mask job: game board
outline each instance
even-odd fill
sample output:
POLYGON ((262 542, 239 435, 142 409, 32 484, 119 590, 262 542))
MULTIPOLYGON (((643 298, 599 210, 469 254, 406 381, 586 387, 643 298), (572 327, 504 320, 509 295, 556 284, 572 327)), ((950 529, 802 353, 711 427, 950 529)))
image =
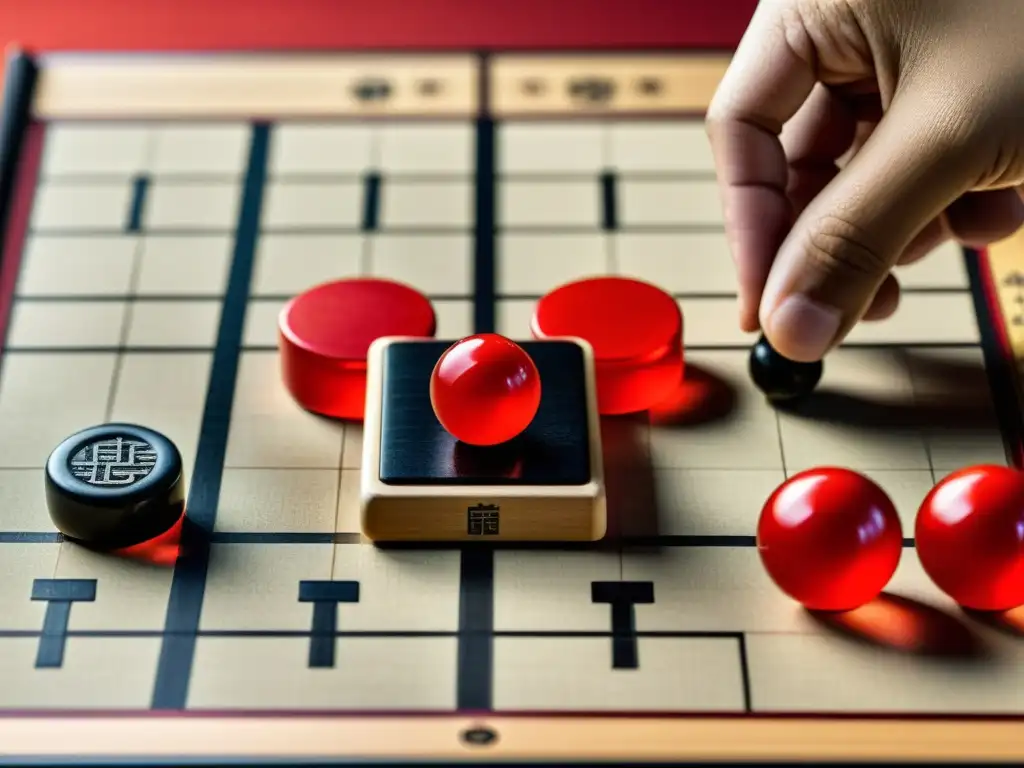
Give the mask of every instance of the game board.
POLYGON ((431 761, 641 762, 1024 759, 1024 618, 967 616, 943 597, 923 575, 910 540, 886 597, 846 616, 811 616, 774 590, 759 563, 752 535, 761 504, 787 474, 817 464, 842 464, 869 474, 892 494, 909 533, 918 502, 939 477, 965 464, 1020 461, 1021 236, 971 255, 950 246, 900 273, 905 295, 895 318, 859 327, 827 363, 821 390, 802 413, 777 413, 755 392, 744 370, 751 339, 737 330, 733 275, 701 115, 728 61, 725 54, 654 53, 365 54, 160 56, 50 55, 9 64, 0 184, 6 222, 0 300, 4 344, 0 367, 0 754, 7 760, 168 762, 431 761), (276 360, 275 315, 289 296, 323 279, 369 274, 404 280, 432 297, 445 339, 488 329, 525 339, 533 301, 562 281, 598 273, 629 274, 655 282, 676 295, 684 312, 687 379, 674 399, 641 418, 605 419, 603 431, 612 532, 599 546, 377 548, 361 539, 357 519, 361 427, 316 418, 297 407, 281 386, 276 360), (163 430, 181 448, 189 473, 188 522, 180 551, 174 534, 122 557, 102 556, 60 540, 46 515, 41 471, 49 450, 74 430, 116 418, 163 430))

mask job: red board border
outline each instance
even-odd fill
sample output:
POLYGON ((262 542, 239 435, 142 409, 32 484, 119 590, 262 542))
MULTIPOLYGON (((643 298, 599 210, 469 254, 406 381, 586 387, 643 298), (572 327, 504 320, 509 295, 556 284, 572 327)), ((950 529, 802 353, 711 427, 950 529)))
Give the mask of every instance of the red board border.
POLYGON ((0 23, 5 45, 14 43, 37 52, 66 51, 223 51, 408 49, 481 50, 672 48, 732 48, 739 41, 758 0, 720 0, 710 3, 699 0, 533 0, 378 0, 358 2, 343 0, 111 0, 0 2, 0 23))

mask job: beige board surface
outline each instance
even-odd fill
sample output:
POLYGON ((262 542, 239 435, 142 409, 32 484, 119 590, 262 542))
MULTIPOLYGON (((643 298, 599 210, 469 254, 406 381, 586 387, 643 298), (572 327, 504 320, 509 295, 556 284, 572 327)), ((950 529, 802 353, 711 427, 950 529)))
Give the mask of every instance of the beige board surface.
MULTIPOLYGON (((810 418, 777 414, 758 396, 744 373, 750 337, 737 332, 734 290, 706 141, 699 121, 600 117, 581 122, 501 120, 496 128, 494 265, 497 331, 523 338, 535 299, 560 282, 593 273, 627 274, 650 280, 678 296, 685 320, 689 384, 680 403, 644 419, 607 421, 606 464, 631 470, 609 485, 609 511, 630 534, 662 536, 655 546, 563 551, 522 548, 495 551, 490 592, 492 645, 491 706, 500 712, 757 713, 1024 715, 1024 619, 1008 615, 999 627, 961 612, 929 582, 909 548, 887 596, 836 623, 816 620, 786 600, 767 579, 750 542, 761 502, 788 474, 814 464, 840 463, 865 472, 890 492, 909 531, 917 505, 937 479, 964 464, 1007 460, 982 365, 980 337, 962 254, 950 245, 898 273, 906 292, 895 318, 858 328, 827 364, 822 388, 858 409, 825 408, 810 418), (594 582, 650 583, 655 601, 635 606, 637 667, 614 669, 609 604, 594 601, 594 582), (619 211, 615 229, 602 227, 598 175, 615 173, 619 211), (931 416, 893 430, 891 416, 919 411, 931 416), (726 407, 692 411, 693 398, 726 407), (962 643, 949 652, 936 637, 962 643)), ((368 274, 403 279, 435 299, 441 337, 457 337, 473 331, 475 132, 471 119, 418 124, 284 120, 273 124, 216 517, 186 705, 189 709, 450 712, 458 705, 464 555, 455 549, 387 550, 359 542, 361 427, 326 422, 299 409, 280 384, 274 347, 276 313, 289 296, 323 279, 368 274), (300 581, 358 581, 359 601, 338 604, 334 667, 309 667, 311 606, 296 599, 300 581), (380 219, 374 232, 360 227, 364 174, 382 174, 380 219)), ((170 567, 100 556, 37 534, 53 533, 42 497, 42 467, 50 448, 78 428, 109 419, 134 419, 169 434, 193 470, 232 263, 253 128, 246 123, 159 122, 49 125, 0 378, 0 555, 0 637, 5 679, 0 708, 145 711, 153 701, 174 574, 170 567), (34 578, 96 579, 97 600, 73 605, 61 668, 34 667, 46 605, 29 599, 34 578), (150 179, 137 232, 125 228, 140 173, 150 179)), ((926 724, 816 722, 793 729, 783 721, 574 721, 496 720, 509 757, 536 749, 567 755, 611 756, 627 742, 658 756, 895 755, 981 756, 1021 749, 1014 724, 942 725, 943 740, 926 724)), ((388 754, 399 742, 414 754, 462 755, 457 732, 470 723, 428 719, 397 731, 376 720, 354 741, 298 737, 320 721, 281 725, 294 749, 388 754)), ((134 720, 81 733, 63 724, 11 721, 11 752, 51 749, 53 728, 81 735, 66 742, 76 754, 127 749, 135 732, 153 752, 185 748, 171 725, 134 720)), ((263 726, 249 722, 220 732, 222 750, 273 750, 281 744, 246 741, 263 726)), ((991 252, 995 265, 1015 261, 1023 251, 1007 242, 991 252)), ((185 719, 198 750, 206 723, 185 719)))

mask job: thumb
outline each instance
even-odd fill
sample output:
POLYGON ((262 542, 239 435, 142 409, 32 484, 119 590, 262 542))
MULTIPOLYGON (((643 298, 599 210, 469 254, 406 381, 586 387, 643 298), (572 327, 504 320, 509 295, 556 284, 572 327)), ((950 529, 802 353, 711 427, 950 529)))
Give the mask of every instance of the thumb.
POLYGON ((977 180, 969 149, 951 115, 949 94, 930 94, 926 91, 900 91, 867 142, 825 189, 805 208, 779 249, 764 289, 759 313, 760 324, 769 342, 782 356, 799 361, 817 361, 839 343, 862 317, 900 255, 922 229, 977 180))

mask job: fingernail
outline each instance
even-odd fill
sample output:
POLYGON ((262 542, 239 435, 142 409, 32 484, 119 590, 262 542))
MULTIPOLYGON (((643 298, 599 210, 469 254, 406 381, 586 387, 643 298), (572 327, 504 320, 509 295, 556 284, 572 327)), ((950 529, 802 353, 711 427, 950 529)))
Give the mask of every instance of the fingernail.
POLYGON ((795 360, 811 362, 819 360, 825 355, 839 331, 841 315, 837 309, 820 304, 800 294, 795 294, 784 299, 770 316, 767 330, 774 340, 781 354, 795 360))

